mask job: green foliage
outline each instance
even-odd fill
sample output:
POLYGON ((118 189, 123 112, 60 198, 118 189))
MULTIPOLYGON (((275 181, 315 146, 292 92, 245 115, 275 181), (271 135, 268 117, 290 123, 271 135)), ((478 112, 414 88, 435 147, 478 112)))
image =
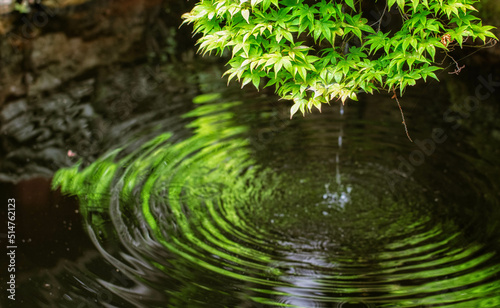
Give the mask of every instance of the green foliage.
POLYGON ((487 38, 496 39, 491 26, 483 26, 481 21, 471 13, 476 10, 472 5, 477 0, 387 0, 384 13, 388 15, 390 10, 397 10, 401 16, 399 30, 392 26, 391 31, 381 29, 381 20, 369 22, 363 13, 363 5, 372 1, 352 0, 341 1, 331 0, 201 0, 190 13, 184 14, 185 23, 194 23, 194 32, 203 34, 198 43, 203 54, 214 51, 220 55, 227 49, 231 51, 230 68, 226 71, 229 81, 236 78, 245 86, 251 82, 258 90, 263 79, 267 80, 266 86, 275 85, 277 94, 283 98, 295 101, 290 111, 292 116, 299 110, 304 114, 314 106, 321 111, 321 104, 340 99, 343 103, 349 98, 356 100, 356 94, 362 91, 370 93, 381 90, 404 92, 407 86, 414 86, 419 79, 438 78, 434 72, 439 69, 435 61, 438 50, 446 55, 455 46, 462 46, 468 38, 482 40, 485 45, 487 38))
POLYGON ((26 2, 24 2, 20 4, 19 3, 15 3, 13 9, 14 11, 18 11, 19 13, 26 14, 30 12, 30 8, 28 3, 26 2))

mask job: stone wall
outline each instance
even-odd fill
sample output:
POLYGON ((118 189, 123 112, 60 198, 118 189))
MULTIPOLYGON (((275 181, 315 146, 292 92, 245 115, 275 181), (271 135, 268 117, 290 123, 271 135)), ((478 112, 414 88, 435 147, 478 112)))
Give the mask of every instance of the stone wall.
POLYGON ((0 39, 0 181, 13 182, 34 176, 50 177, 55 170, 74 163, 78 159, 92 160, 106 149, 105 135, 113 131, 113 126, 130 118, 145 100, 153 100, 159 96, 170 96, 174 102, 179 92, 185 91, 186 80, 160 68, 159 59, 165 64, 165 56, 179 57, 186 52, 186 46, 193 46, 189 27, 177 30, 181 22, 180 15, 195 4, 184 1, 138 0, 91 0, 83 3, 79 2, 57 2, 62 5, 38 6, 28 14, 13 13, 1 16, 4 32, 0 39))
POLYGON ((153 28, 161 32, 169 26, 179 26, 168 23, 174 20, 180 23, 180 13, 176 12, 177 17, 165 15, 165 2, 160 0, 124 0, 120 1, 90 1, 76 6, 42 7, 26 15, 7 16, 1 17, 8 26, 2 26, 7 31, 0 40, 0 107, 5 101, 16 97, 37 95, 55 89, 70 80, 100 66, 118 62, 129 61, 145 56, 147 52, 146 47, 154 46, 159 36, 163 40, 166 33, 161 33, 155 39, 149 31, 153 28), (160 19, 161 14, 164 18, 160 19))

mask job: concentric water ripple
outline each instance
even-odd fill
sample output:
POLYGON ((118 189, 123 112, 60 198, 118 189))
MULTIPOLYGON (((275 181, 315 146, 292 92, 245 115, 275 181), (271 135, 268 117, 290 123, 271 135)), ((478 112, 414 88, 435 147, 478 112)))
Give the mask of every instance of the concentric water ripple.
POLYGON ((446 149, 436 152, 426 165, 412 175, 398 171, 394 153, 404 155, 404 141, 386 138, 395 131, 381 126, 370 133, 371 141, 359 139, 360 127, 370 123, 349 118, 350 113, 313 115, 284 124, 281 109, 264 110, 248 107, 239 102, 224 101, 217 94, 197 98, 198 107, 178 120, 192 131, 189 137, 174 130, 164 131, 132 151, 126 147, 111 152, 83 170, 79 166, 58 172, 54 181, 65 193, 78 195, 89 234, 112 270, 117 269, 127 278, 120 282, 110 279, 108 274, 96 274, 98 285, 108 290, 122 302, 144 307, 259 307, 263 306, 320 307, 500 307, 500 259, 497 254, 498 198, 494 183, 477 168, 478 158, 466 154, 452 158, 462 167, 443 171, 447 162, 456 152, 446 149))

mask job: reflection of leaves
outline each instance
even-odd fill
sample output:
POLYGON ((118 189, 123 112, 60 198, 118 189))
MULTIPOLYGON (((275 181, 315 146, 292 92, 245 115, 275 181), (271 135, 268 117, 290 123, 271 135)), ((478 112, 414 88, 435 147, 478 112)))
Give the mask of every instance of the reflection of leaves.
MULTIPOLYGON (((205 95, 196 99, 198 107, 183 116, 192 119, 188 127, 193 129, 194 135, 176 143, 172 133, 164 133, 144 143, 124 157, 122 148, 114 150, 103 156, 85 169, 80 170, 80 164, 57 172, 53 181, 53 188, 61 187, 62 193, 77 195, 80 200, 82 211, 86 218, 89 211, 109 212, 110 200, 118 199, 123 206, 140 208, 145 219, 153 230, 157 230, 156 211, 151 208, 160 203, 179 218, 186 210, 186 205, 192 211, 201 210, 200 206, 208 202, 212 202, 230 188, 241 184, 237 179, 253 162, 247 148, 248 140, 239 138, 240 134, 245 132, 247 128, 236 125, 229 109, 239 105, 239 102, 227 102, 215 104, 209 102, 219 99, 219 95, 205 95)), ((88 223, 100 223, 93 220, 88 223)))
POLYGON ((194 197, 199 199, 199 201, 215 199, 219 198, 221 196, 224 189, 227 188, 227 185, 223 183, 210 183, 204 182, 197 186, 191 185, 183 188, 186 192, 185 199, 188 200, 194 197))

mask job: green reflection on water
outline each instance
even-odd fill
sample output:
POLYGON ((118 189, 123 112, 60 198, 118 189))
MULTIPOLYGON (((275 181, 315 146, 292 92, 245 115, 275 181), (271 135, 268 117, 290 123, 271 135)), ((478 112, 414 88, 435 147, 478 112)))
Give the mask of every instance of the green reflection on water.
MULTIPOLYGON (((248 139, 249 127, 235 121, 235 112, 241 102, 212 103, 221 97, 218 93, 195 98, 196 109, 181 117, 190 120, 187 126, 193 134, 183 140, 175 140, 175 132, 163 132, 123 157, 123 147, 110 152, 82 171, 79 165, 57 172, 53 184, 64 192, 79 196, 83 216, 99 238, 98 244, 119 239, 122 233, 142 232, 142 236, 161 244, 172 257, 164 260, 144 258, 167 276, 180 275, 178 279, 185 282, 182 290, 166 289, 175 304, 182 305, 179 296, 188 298, 198 292, 216 292, 215 286, 205 285, 190 269, 199 267, 228 280, 226 289, 217 289, 222 294, 233 298, 229 285, 236 282, 248 284, 243 292, 252 291, 247 298, 261 304, 294 307, 294 299, 299 298, 321 303, 348 301, 352 298, 389 307, 415 307, 438 304, 456 307, 496 307, 500 288, 495 278, 500 270, 499 265, 487 263, 496 256, 477 243, 460 246, 461 230, 451 222, 435 223, 419 191, 403 191, 400 199, 376 190, 380 183, 379 177, 370 182, 356 182, 355 171, 329 179, 321 162, 313 162, 302 169, 282 172, 258 164, 248 139), (317 185, 320 179, 339 184, 334 187, 317 185), (412 211, 420 204, 425 210, 412 211), (120 221, 109 212, 122 216, 120 221), (114 224, 115 230, 110 229, 110 219, 114 224)), ((366 179, 366 173, 358 178, 366 179)))
MULTIPOLYGON (((110 195, 117 192, 121 205, 133 207, 139 201, 143 217, 157 242, 182 259, 225 276, 262 285, 274 285, 267 278, 271 275, 278 275, 280 270, 269 271, 270 255, 238 243, 245 240, 252 241, 263 236, 258 233, 249 234, 244 232, 248 228, 237 205, 240 200, 252 200, 252 205, 259 207, 257 198, 270 197, 274 185, 269 185, 270 179, 278 183, 277 175, 256 166, 248 146, 249 141, 241 136, 249 129, 234 122, 234 115, 229 109, 237 107, 241 102, 230 102, 213 105, 206 103, 220 96, 216 94, 197 98, 195 102, 201 105, 182 117, 193 119, 187 127, 192 129, 193 133, 191 137, 176 143, 169 142, 173 133, 162 133, 123 158, 117 158, 122 149, 117 149, 99 159, 87 168, 80 170, 79 164, 56 173, 53 183, 54 188, 61 187, 62 192, 79 196, 84 217, 91 213, 108 211, 112 202, 110 195), (221 199, 225 200, 227 206, 221 207, 221 199), (253 189, 248 189, 248 182, 252 181, 253 189), (265 273, 266 278, 261 278, 258 272, 265 273), (260 179, 266 179, 267 184, 262 183, 260 179), (217 263, 212 257, 217 256, 217 263)), ((107 235, 107 230, 98 228, 106 222, 97 215, 92 215, 89 222, 104 239, 107 235)), ((158 269, 168 273, 168 268, 153 262, 158 269)))

